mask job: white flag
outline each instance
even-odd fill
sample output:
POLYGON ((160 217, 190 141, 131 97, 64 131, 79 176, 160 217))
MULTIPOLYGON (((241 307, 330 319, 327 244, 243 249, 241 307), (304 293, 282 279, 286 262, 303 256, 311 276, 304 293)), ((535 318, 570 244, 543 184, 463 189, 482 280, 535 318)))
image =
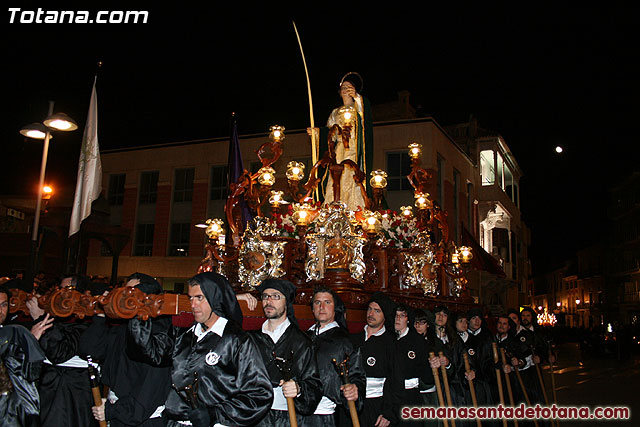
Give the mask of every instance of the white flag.
POLYGON ((94 81, 87 120, 83 136, 82 145, 79 160, 79 164, 75 194, 69 230, 69 237, 80 230, 81 222, 90 215, 92 202, 98 198, 101 192, 102 170, 99 150, 97 130, 98 121, 97 118, 97 106, 96 79, 94 81))

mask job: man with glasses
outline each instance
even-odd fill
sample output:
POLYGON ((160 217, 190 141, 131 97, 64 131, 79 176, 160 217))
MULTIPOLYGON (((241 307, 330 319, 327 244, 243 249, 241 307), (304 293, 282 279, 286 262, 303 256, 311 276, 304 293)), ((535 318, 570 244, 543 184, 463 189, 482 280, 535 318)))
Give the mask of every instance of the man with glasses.
POLYGON ((267 279, 258 287, 261 297, 264 314, 267 320, 263 324, 261 330, 250 331, 250 335, 258 350, 267 369, 273 389, 274 399, 270 410, 257 426, 272 427, 289 427, 289 418, 287 410, 287 399, 293 399, 298 427, 313 425, 313 414, 322 396, 322 384, 319 377, 311 339, 299 329, 294 313, 293 305, 296 288, 290 281, 275 279, 267 279))

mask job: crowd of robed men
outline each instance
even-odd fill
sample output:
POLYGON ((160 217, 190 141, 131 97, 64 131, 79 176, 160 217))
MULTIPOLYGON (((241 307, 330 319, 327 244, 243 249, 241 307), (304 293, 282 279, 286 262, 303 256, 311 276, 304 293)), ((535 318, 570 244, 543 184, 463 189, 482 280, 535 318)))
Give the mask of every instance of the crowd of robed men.
MULTIPOLYGON (((331 287, 314 288, 311 306, 315 323, 306 332, 300 329, 293 309, 297 288, 287 280, 267 279, 258 288, 266 321, 259 330, 244 332, 238 299, 245 299, 251 309, 258 303, 249 293, 236 295, 226 279, 215 273, 201 273, 188 280, 188 293, 195 322, 190 328, 177 328, 168 316, 147 319, 116 320, 97 315, 90 319, 53 319, 32 300, 29 307, 34 321, 30 330, 14 325, 0 327, 2 366, 0 372, 0 426, 86 426, 110 423, 111 427, 128 426, 345 426, 382 427, 406 424, 441 425, 443 420, 402 420, 401 407, 450 405, 472 407, 470 386, 473 382, 477 406, 494 406, 500 403, 496 371, 517 372, 523 383, 508 375, 515 402, 543 403, 542 390, 533 367, 547 358, 554 362, 547 340, 535 326, 535 312, 527 307, 520 313, 514 310, 496 320, 497 335, 490 331, 479 308, 453 313, 441 305, 430 311, 399 305, 378 291, 368 301, 365 330, 351 335, 347 330, 345 305, 331 287), (93 402, 87 369, 92 360, 99 363, 102 384, 109 390, 100 405, 93 402), (494 362, 493 343, 505 350, 507 364, 494 362), (447 389, 447 399, 439 399, 437 385, 447 389), (2 377, 8 379, 5 392, 2 377)), ((149 294, 163 293, 160 284, 147 274, 135 273, 125 283, 149 294)), ((9 291, 0 289, 0 324, 4 323, 8 308, 9 291)), ((62 284, 84 292, 86 285, 77 275, 64 279, 62 284)))

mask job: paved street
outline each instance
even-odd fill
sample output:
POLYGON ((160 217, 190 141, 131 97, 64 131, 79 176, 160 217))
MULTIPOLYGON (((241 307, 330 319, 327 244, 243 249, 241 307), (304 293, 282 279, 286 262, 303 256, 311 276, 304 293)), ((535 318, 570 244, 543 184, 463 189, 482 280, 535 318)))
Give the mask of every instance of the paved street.
MULTIPOLYGON (((596 420, 575 422, 561 421, 561 425, 575 425, 582 424, 586 427, 592 427, 622 425, 640 425, 640 399, 639 395, 640 373, 640 357, 636 356, 630 359, 620 361, 614 358, 585 358, 581 360, 578 345, 574 343, 560 345, 558 351, 559 361, 555 368, 555 372, 557 396, 559 405, 566 406, 588 406, 592 408, 599 406, 629 406, 631 410, 631 420, 625 422, 619 421, 600 421, 596 420)), ((548 366, 544 371, 544 378, 549 390, 551 384, 548 366)))

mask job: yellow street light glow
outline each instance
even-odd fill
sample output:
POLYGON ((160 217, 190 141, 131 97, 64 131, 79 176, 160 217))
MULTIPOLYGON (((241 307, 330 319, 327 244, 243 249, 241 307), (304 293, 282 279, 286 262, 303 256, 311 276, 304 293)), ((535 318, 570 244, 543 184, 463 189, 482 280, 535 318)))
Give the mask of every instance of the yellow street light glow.
POLYGON ((64 113, 56 113, 51 116, 44 121, 44 125, 58 130, 65 131, 72 131, 77 129, 78 127, 74 120, 64 113))
MULTIPOLYGON (((20 130, 20 134, 27 137, 34 139, 46 139, 46 134, 48 130, 43 124, 39 123, 32 123, 32 124, 25 126, 20 130)), ((50 138, 52 137, 50 134, 50 138)))
POLYGON ((40 131, 36 130, 31 130, 26 132, 26 136, 36 139, 44 139, 46 136, 46 134, 40 131))
POLYGON ((61 120, 55 120, 51 122, 50 121, 49 126, 59 130, 66 130, 72 127, 72 126, 69 122, 61 120))
POLYGON ((53 192, 53 191, 52 187, 48 186, 44 186, 43 188, 43 192, 47 194, 49 194, 53 192))

